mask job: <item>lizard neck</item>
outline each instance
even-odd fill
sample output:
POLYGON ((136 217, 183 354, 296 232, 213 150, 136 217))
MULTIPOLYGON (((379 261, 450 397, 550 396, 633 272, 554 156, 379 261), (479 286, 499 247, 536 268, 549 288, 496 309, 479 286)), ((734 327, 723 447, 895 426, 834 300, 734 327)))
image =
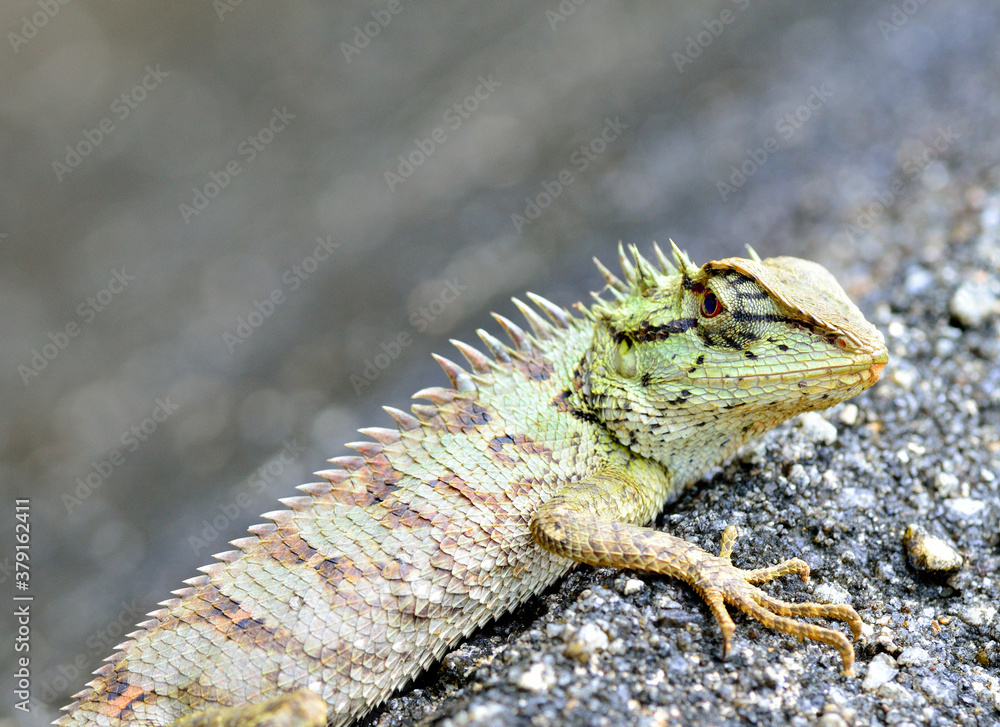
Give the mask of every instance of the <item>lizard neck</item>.
MULTIPOLYGON (((674 491, 678 493, 698 480, 705 471, 724 462, 744 444, 789 416, 761 416, 760 411, 726 411, 724 417, 713 414, 712 409, 723 409, 728 405, 700 394, 697 386, 685 380, 671 391, 669 415, 664 416, 662 402, 652 402, 630 386, 615 387, 615 378, 604 376, 601 361, 605 359, 597 343, 584 352, 582 373, 576 380, 568 403, 583 416, 604 427, 629 451, 661 466, 670 474, 674 491)), ((603 335, 598 329, 595 340, 603 335)))

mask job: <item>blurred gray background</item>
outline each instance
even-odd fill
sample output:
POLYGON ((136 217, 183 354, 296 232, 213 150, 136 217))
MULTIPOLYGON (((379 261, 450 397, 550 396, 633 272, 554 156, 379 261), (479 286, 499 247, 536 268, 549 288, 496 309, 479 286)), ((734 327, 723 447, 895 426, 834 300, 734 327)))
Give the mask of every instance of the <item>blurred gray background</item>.
POLYGON ((661 2, 464 3, 454 2, 107 2, 5 1, 0 7, 0 154, 0 534, 0 582, 13 595, 13 499, 31 498, 33 714, 25 718, 12 709, 13 620, 9 604, 2 609, 0 724, 45 724, 140 618, 216 552, 343 449, 358 427, 388 423, 378 405, 404 406, 413 390, 444 380, 428 353, 449 353, 448 337, 472 341, 492 309, 513 316, 509 296, 530 289, 568 306, 601 286, 590 257, 612 261, 618 239, 647 250, 672 238, 699 263, 753 246, 762 254, 793 253, 826 263, 855 296, 862 296, 912 243, 906 227, 947 212, 923 207, 890 235, 873 234, 900 199, 966 174, 995 189, 1000 107, 997 3, 661 2))

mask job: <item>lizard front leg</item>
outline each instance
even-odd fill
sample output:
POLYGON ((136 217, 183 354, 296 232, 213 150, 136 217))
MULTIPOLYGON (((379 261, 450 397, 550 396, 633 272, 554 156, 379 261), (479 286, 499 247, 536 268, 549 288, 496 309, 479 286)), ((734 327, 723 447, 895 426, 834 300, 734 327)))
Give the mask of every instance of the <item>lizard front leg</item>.
POLYGON ((733 526, 724 531, 719 555, 715 556, 680 538, 632 523, 649 521, 652 516, 648 511, 651 488, 638 467, 611 466, 582 481, 566 485, 536 510, 530 522, 530 530, 536 543, 553 553, 594 566, 609 566, 656 572, 680 579, 691 585, 707 603, 722 631, 724 656, 728 655, 735 626, 724 604, 734 606, 766 626, 803 638, 819 641, 835 647, 843 658, 843 674, 853 675, 854 649, 851 641, 840 631, 797 620, 802 617, 832 618, 847 621, 856 640, 861 633, 862 621, 852 606, 841 604, 791 603, 771 597, 755 586, 783 575, 797 574, 806 582, 810 570, 804 561, 794 558, 768 568, 744 570, 732 565, 730 555, 737 531, 733 526))

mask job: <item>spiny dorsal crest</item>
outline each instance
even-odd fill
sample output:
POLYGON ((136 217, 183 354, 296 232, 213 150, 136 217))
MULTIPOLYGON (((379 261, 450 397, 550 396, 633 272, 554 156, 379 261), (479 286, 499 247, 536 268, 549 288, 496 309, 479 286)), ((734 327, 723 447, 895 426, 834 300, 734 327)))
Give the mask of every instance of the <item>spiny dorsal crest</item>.
MULTIPOLYGON (((670 240, 674 262, 670 262, 658 244, 654 242, 653 247, 658 267, 642 256, 636 245, 629 245, 632 261, 627 254, 623 243, 619 242, 618 252, 620 265, 624 274, 624 280, 620 279, 605 266, 598 258, 594 258, 595 265, 606 281, 609 290, 616 299, 620 300, 630 294, 642 294, 654 287, 663 286, 666 278, 680 273, 687 277, 694 276, 700 268, 691 261, 688 255, 670 240)), ((761 258, 751 246, 746 244, 749 259, 757 263, 762 263, 761 258)))
MULTIPOLYGON (((674 262, 670 262, 658 244, 654 241, 653 245, 657 266, 643 257, 635 245, 630 245, 628 249, 632 259, 630 260, 623 244, 619 242, 619 262, 623 272, 624 281, 610 271, 598 258, 594 258, 595 264, 607 283, 606 290, 610 292, 617 302, 630 295, 643 295, 653 288, 662 287, 667 283, 666 278, 680 274, 687 278, 695 275, 699 270, 686 253, 670 240, 674 262)), ((761 258, 748 243, 746 247, 751 262, 762 263, 761 258)), ((604 299, 600 298, 600 293, 592 293, 597 303, 596 308, 606 308, 604 299)))
POLYGON ((654 287, 663 287, 669 277, 674 276, 679 272, 687 276, 693 275, 698 269, 685 252, 681 251, 671 239, 674 263, 670 262, 657 243, 653 244, 657 264, 652 263, 640 253, 637 246, 630 245, 627 252, 622 242, 618 243, 619 263, 622 269, 624 280, 620 279, 612 273, 595 257, 595 263, 607 283, 609 288, 617 299, 632 294, 643 294, 654 287))
POLYGON ((656 260, 655 264, 644 257, 635 245, 629 245, 627 254, 624 245, 619 241, 619 263, 623 272, 623 279, 616 276, 596 256, 593 261, 607 284, 604 291, 590 293, 596 302, 587 313, 599 318, 610 314, 611 308, 608 304, 612 302, 600 297, 606 290, 614 298, 613 302, 618 303, 630 296, 642 296, 654 289, 662 289, 670 284, 667 279, 680 273, 686 277, 694 275, 699 269, 682 250, 670 240, 674 262, 670 262, 658 244, 654 242, 653 247, 656 260))

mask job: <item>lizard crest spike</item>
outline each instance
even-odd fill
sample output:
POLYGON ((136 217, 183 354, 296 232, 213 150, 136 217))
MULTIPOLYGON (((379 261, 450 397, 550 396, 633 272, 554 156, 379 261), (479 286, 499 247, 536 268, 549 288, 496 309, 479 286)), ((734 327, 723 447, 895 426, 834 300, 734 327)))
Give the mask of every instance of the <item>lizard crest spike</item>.
POLYGON ((506 346, 488 332, 483 329, 477 329, 476 333, 485 344, 496 361, 507 363, 511 361, 510 352, 506 346))
POLYGON ((630 249, 635 263, 636 279, 635 284, 637 292, 641 295, 645 295, 648 291, 659 287, 660 283, 660 276, 648 260, 641 255, 637 246, 631 244, 630 249))
POLYGON ((634 289, 636 282, 636 273, 635 268, 629 259, 622 241, 619 241, 618 248, 619 264, 622 269, 628 289, 634 289))
POLYGON ((523 352, 530 352, 532 349, 531 341, 527 333, 521 328, 505 317, 493 312, 492 316, 500 325, 514 344, 515 350, 523 352))
POLYGON ((653 245, 655 256, 661 268, 661 272, 666 276, 672 276, 677 274, 677 269, 668 259, 658 244, 654 241, 653 245))
POLYGON ((607 319, 611 315, 612 307, 608 305, 606 301, 596 292, 590 292, 595 302, 587 311, 588 319, 593 320, 607 319))
POLYGON ((570 325, 571 317, 567 311, 541 296, 528 292, 527 297, 546 313, 552 322, 558 327, 564 329, 570 325))
POLYGON ((445 372, 449 379, 453 388, 459 391, 474 391, 476 387, 470 375, 456 363, 444 357, 437 354, 432 354, 433 357, 439 364, 445 372))
POLYGON ((628 292, 628 286, 616 276, 595 256, 593 260, 600 273, 601 273, 610 289, 616 292, 624 294, 628 292))
POLYGON ((674 258, 677 269, 684 275, 689 277, 694 275, 697 271, 698 267, 692 263, 688 255, 677 246, 672 239, 669 241, 671 245, 674 258))
POLYGON ((463 342, 450 338, 449 342, 456 347, 470 365, 474 374, 485 374, 491 371, 490 359, 477 349, 463 342))
MULTIPOLYGON (((393 407, 385 406, 382 409, 391 416, 396 423, 399 431, 411 431, 420 428, 420 422, 413 416, 403 411, 393 407)), ((326 476, 325 474, 320 476, 326 476)))
MULTIPOLYGON (((749 571, 732 565, 735 528, 724 529, 717 555, 650 526, 664 507, 754 436, 801 412, 829 407, 874 385, 888 359, 884 340, 823 267, 797 258, 725 258, 698 267, 671 242, 676 269, 656 245, 654 262, 619 243, 621 279, 597 263, 611 294, 573 315, 537 296, 529 296, 546 316, 516 300, 534 334, 496 315, 512 346, 480 329, 486 352, 455 342, 473 371, 436 356, 452 385, 418 390, 409 412, 385 407, 396 428, 362 428, 367 440, 348 444, 359 454, 331 458, 334 468, 316 473, 324 482, 308 484, 231 545, 133 631, 56 723, 65 727, 232 727, 278 723, 292 727, 344 727, 379 704, 477 628, 545 590, 577 563, 635 569, 681 579, 695 588, 721 629, 723 657, 740 637, 728 609, 736 607, 764 626, 835 648, 849 675, 862 622, 850 605, 780 602, 760 586, 785 575, 809 576, 809 565, 797 558, 749 571), (843 621, 850 630, 807 620, 843 621)), ((769 644, 748 645, 762 655, 769 644)))
POLYGON ((528 322, 534 335, 538 340, 542 341, 551 339, 552 330, 549 324, 537 313, 518 298, 514 297, 512 301, 528 322))

